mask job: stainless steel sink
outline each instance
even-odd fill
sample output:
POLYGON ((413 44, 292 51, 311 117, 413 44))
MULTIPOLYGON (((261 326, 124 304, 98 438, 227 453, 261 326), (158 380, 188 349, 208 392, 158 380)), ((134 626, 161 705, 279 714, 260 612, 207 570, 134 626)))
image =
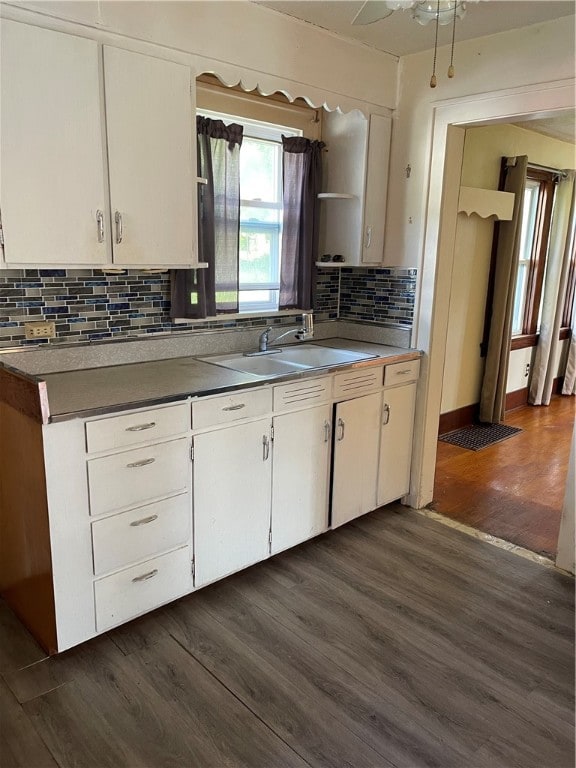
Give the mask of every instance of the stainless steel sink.
POLYGON ((208 362, 223 367, 242 372, 266 377, 286 375, 291 373, 303 371, 311 366, 286 361, 278 359, 278 355, 255 356, 251 357, 240 353, 220 355, 203 358, 199 358, 204 362, 208 362))
POLYGON ((376 355, 354 351, 311 344, 292 346, 283 348, 280 354, 282 359, 291 363, 296 363, 314 368, 328 367, 343 364, 356 362, 367 359, 374 359, 376 355))
POLYGON ((311 344, 304 344, 295 346, 285 347, 262 354, 238 353, 218 355, 200 358, 203 362, 207 362, 238 371, 266 377, 280 376, 312 369, 323 368, 356 362, 367 359, 375 358, 376 355, 311 344))

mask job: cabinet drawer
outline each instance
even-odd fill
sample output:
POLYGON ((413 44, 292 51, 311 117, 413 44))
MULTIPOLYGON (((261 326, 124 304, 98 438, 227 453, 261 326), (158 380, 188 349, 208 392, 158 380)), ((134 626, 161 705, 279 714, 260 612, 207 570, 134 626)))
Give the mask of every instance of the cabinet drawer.
POLYGON ((331 397, 331 377, 325 377, 321 378, 296 381, 288 384, 273 386, 273 398, 274 412, 282 411, 309 404, 321 404, 329 401, 331 397))
POLYGON ((90 510, 90 515, 98 515, 144 504, 167 496, 185 492, 189 488, 190 466, 189 441, 186 437, 178 440, 142 448, 87 461, 88 471, 90 510))
POLYGON ((402 363, 396 363, 384 367, 384 385, 388 387, 393 385, 416 381, 419 375, 420 360, 415 360, 409 361, 402 363))
POLYGON ((99 632, 115 626, 180 596, 192 590, 191 563, 190 547, 184 547, 180 549, 150 560, 94 582, 96 617, 96 627, 99 632))
POLYGON ((359 369, 335 375, 334 384, 334 398, 338 399, 343 398, 345 399, 372 392, 382 387, 383 381, 382 366, 359 369))
POLYGON ((177 405, 90 421, 86 423, 86 435, 87 449, 89 453, 116 449, 181 434, 190 429, 188 406, 185 402, 177 405))
POLYGON ((203 399, 192 403, 192 421, 194 429, 201 429, 210 426, 232 422, 243 419, 261 416, 272 410, 272 393, 270 387, 262 388, 263 389, 236 392, 212 398, 203 399))
POLYGON ((188 543, 190 532, 191 510, 191 498, 189 494, 181 495, 129 511, 92 523, 92 540, 94 567, 94 573, 98 575, 127 566, 135 562, 188 543))

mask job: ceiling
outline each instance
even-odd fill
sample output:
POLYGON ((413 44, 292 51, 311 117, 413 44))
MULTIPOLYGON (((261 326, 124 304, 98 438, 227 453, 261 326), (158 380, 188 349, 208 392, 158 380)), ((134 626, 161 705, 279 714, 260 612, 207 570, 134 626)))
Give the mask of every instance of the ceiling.
POLYGON ((525 129, 536 132, 548 137, 571 143, 576 143, 576 124, 574 111, 568 111, 558 116, 542 119, 528 120, 514 123, 516 125, 525 129))
MULTIPOLYGON (((351 21, 364 3, 360 0, 277 0, 259 0, 258 4, 326 29, 342 37, 358 41, 398 57, 434 48, 434 23, 423 27, 412 19, 410 11, 402 10, 396 11, 387 18, 365 26, 352 26, 351 21)), ((467 4, 467 12, 465 18, 457 22, 456 41, 471 39, 566 16, 572 16, 576 10, 574 0, 469 0, 467 4)), ((451 40, 451 26, 439 27, 439 45, 449 44, 451 40)))

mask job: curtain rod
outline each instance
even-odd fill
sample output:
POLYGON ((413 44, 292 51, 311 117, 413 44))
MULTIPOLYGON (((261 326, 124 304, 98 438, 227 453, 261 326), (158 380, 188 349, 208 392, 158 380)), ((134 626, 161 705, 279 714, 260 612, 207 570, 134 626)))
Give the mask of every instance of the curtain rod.
MULTIPOLYGON (((534 170, 539 170, 549 172, 563 179, 567 178, 567 171, 559 169, 534 163, 528 161, 528 167, 534 170)), ((514 167, 516 164, 516 157, 506 157, 506 167, 514 167)))

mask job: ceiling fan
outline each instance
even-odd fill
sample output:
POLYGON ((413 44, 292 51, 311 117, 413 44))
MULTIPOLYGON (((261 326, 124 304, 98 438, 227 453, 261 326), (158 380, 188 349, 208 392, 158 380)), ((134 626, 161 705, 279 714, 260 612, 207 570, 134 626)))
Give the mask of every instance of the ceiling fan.
POLYGON ((413 19, 423 26, 434 20, 436 29, 434 48, 434 57, 430 87, 435 88, 437 84, 436 71, 436 64, 438 44, 438 27, 452 23, 452 40, 450 62, 448 69, 448 78, 453 78, 455 72, 453 64, 456 22, 457 19, 462 19, 466 12, 466 3, 462 0, 366 0, 352 20, 352 25, 367 25, 389 17, 393 13, 398 10, 411 10, 413 19))
POLYGON ((460 19, 464 17, 466 10, 466 3, 461 0, 427 0, 422 1, 402 0, 368 0, 362 4, 352 21, 352 25, 367 25, 385 19, 397 10, 412 10, 412 16, 418 23, 425 25, 430 21, 437 20, 440 25, 452 23, 454 15, 460 19))

